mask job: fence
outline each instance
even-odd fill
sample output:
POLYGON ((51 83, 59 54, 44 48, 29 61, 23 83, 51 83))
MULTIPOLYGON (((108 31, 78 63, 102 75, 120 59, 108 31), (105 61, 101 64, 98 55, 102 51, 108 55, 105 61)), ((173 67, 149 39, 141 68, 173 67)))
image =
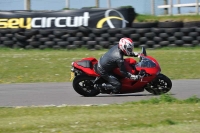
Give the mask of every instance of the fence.
POLYGON ((191 12, 193 12, 193 14, 199 14, 199 4, 200 6, 199 0, 190 0, 190 3, 181 3, 181 2, 180 0, 176 0, 176 2, 175 4, 175 0, 165 0, 165 1, 164 5, 159 5, 158 8, 163 9, 165 9, 166 12, 164 13, 167 15, 171 15, 175 14, 173 12, 175 11, 174 8, 177 8, 177 14, 181 14, 181 8, 187 8, 189 7, 191 11, 192 7, 194 10, 196 7, 196 10, 191 12))
MULTIPOLYGON (((68 7, 72 9, 79 9, 83 7, 94 7, 98 4, 96 4, 96 0, 4 0, 0 0, 0 10, 24 10, 28 9, 35 10, 61 10, 64 8, 68 7), (68 3, 67 1, 68 1, 70 2, 68 3), (80 1, 85 1, 83 2, 80 1)), ((109 6, 112 8, 120 7, 121 6, 125 6, 129 5, 133 7, 137 13, 142 14, 153 14, 158 15, 163 14, 163 9, 161 9, 157 8, 158 5, 162 5, 163 4, 163 0, 110 0, 110 4, 108 4, 107 0, 99 0, 99 2, 98 6, 101 8, 108 8, 109 6)))
POLYGON ((114 8, 122 6, 126 6, 129 5, 135 8, 136 12, 140 14, 163 15, 184 14, 186 14, 192 12, 196 14, 200 13, 199 12, 199 0, 190 0, 188 4, 188 0, 122 0, 84 0, 84 2, 79 2, 82 0, 0 0, 0 10, 22 10, 26 9, 37 10, 60 10, 67 7, 73 9, 79 9, 83 7, 94 7, 96 6, 102 8, 107 8, 109 7, 114 8))

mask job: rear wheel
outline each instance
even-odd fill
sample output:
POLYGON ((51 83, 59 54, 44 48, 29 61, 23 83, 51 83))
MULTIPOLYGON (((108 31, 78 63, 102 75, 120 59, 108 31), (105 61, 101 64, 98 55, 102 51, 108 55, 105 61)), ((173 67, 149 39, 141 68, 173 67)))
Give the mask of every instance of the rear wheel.
POLYGON ((158 95, 166 93, 170 91, 172 87, 172 83, 170 79, 166 76, 163 74, 159 74, 157 77, 157 79, 153 81, 146 85, 148 86, 145 87, 145 91, 146 90, 151 93, 155 95, 158 95))
POLYGON ((76 92, 81 95, 87 97, 92 97, 98 95, 100 92, 98 90, 94 89, 94 85, 93 81, 95 80, 95 77, 93 77, 85 75, 78 75, 74 78, 73 83, 73 87, 76 92))

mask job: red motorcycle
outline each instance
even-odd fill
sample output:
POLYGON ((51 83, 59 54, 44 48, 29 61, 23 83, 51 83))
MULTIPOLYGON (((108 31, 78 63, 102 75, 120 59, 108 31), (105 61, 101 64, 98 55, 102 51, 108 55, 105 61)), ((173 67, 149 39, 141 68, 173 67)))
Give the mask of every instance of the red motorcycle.
MULTIPOLYGON (((153 57, 147 55, 145 48, 143 47, 139 57, 140 58, 138 62, 132 58, 128 58, 124 59, 125 66, 127 70, 128 71, 133 74, 139 74, 141 77, 141 79, 136 81, 128 78, 123 77, 119 70, 119 68, 114 69, 113 71, 114 75, 118 78, 121 83, 121 88, 119 92, 119 94, 131 93, 141 92, 145 90, 155 95, 159 95, 170 91, 172 87, 172 83, 170 79, 166 76, 165 75, 160 73, 161 71, 160 65, 158 63, 153 57)), ((73 87, 76 92, 81 95, 84 96, 88 97, 95 96, 101 93, 104 94, 110 94, 112 90, 107 90, 103 89, 99 90, 94 88, 95 83, 96 84, 100 84, 105 83, 107 82, 102 78, 100 76, 96 71, 97 67, 97 62, 98 62, 95 58, 91 57, 89 58, 84 58, 81 60, 77 60, 79 61, 72 62, 72 70, 71 79, 73 79, 73 87)))

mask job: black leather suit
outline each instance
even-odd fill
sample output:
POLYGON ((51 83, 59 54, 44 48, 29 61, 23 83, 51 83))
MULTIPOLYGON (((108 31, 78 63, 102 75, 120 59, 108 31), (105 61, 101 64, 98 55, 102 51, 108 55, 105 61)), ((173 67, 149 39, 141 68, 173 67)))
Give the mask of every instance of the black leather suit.
MULTIPOLYGON (((106 89, 111 89, 117 91, 119 91, 121 87, 121 84, 118 79, 114 76, 113 75, 112 71, 116 68, 119 67, 120 72, 124 75, 124 77, 130 78, 131 74, 128 72, 127 71, 124 64, 124 60, 123 56, 124 56, 123 52, 118 48, 118 45, 115 45, 99 59, 98 64, 97 71, 101 76, 103 78, 107 81, 108 81, 109 84, 106 84, 106 89)), ((136 57, 137 56, 133 54, 130 56, 132 56, 136 57)))

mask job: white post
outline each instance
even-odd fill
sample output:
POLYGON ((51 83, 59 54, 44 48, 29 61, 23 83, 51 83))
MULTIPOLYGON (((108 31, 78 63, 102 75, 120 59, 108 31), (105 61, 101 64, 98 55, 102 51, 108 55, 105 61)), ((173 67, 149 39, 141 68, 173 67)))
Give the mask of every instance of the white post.
MULTIPOLYGON (((176 8, 178 9, 178 14, 181 14, 180 7, 176 8)), ((180 4, 180 0, 177 0, 177 4, 180 4)))
POLYGON ((108 8, 111 8, 111 1, 109 0, 107 0, 108 8))
POLYGON ((30 0, 24 0, 24 10, 30 10, 31 4, 30 0))
MULTIPOLYGON (((164 14, 167 15, 168 15, 169 9, 168 8, 164 8, 164 14)), ((164 5, 168 5, 168 0, 164 0, 164 5)))
POLYGON ((70 8, 70 0, 66 0, 66 8, 70 8))
POLYGON ((172 13, 173 7, 173 0, 169 0, 169 6, 170 4, 169 11, 169 15, 170 15, 174 14, 172 13))
POLYGON ((196 0, 196 14, 199 15, 199 0, 196 0))
POLYGON ((99 8, 99 0, 96 0, 96 8, 99 8))
POLYGON ((155 0, 151 0, 151 15, 155 15, 155 0))

